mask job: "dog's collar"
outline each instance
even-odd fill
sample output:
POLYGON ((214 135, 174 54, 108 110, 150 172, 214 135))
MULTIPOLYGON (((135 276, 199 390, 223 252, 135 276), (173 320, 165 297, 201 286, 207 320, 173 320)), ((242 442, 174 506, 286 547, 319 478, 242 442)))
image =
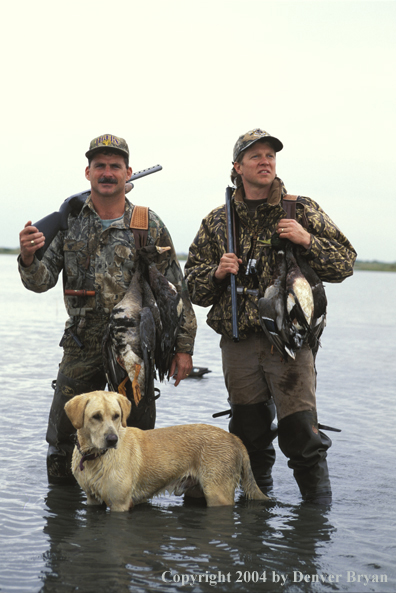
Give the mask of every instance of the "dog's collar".
POLYGON ((105 454, 108 450, 109 449, 103 449, 101 452, 97 453, 86 453, 84 454, 81 450, 78 440, 76 440, 76 444, 77 448, 81 455, 81 459, 79 465, 80 471, 84 471, 84 462, 87 461, 93 460, 100 457, 105 454))

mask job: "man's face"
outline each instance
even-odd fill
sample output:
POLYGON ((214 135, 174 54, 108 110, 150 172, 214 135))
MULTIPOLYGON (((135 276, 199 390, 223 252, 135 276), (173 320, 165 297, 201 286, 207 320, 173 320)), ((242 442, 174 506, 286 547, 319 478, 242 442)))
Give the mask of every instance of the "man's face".
POLYGON ((111 197, 116 195, 125 191, 125 184, 132 175, 132 167, 126 167, 124 159, 120 154, 113 154, 107 155, 99 153, 93 156, 90 165, 86 167, 85 174, 86 178, 90 181, 92 192, 98 194, 103 197, 111 197))
POLYGON ((276 152, 269 143, 258 141, 246 150, 240 163, 235 162, 234 167, 236 171, 242 178, 243 183, 253 187, 266 187, 272 185, 276 175, 276 152))

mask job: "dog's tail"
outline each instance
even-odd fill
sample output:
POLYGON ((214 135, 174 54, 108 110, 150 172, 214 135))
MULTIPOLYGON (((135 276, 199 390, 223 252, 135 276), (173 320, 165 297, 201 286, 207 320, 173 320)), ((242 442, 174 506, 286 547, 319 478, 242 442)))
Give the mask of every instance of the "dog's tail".
POLYGON ((242 466, 241 479, 241 484, 247 498, 255 500, 270 500, 265 494, 261 492, 256 482, 252 471, 249 457, 246 448, 243 452, 242 466))

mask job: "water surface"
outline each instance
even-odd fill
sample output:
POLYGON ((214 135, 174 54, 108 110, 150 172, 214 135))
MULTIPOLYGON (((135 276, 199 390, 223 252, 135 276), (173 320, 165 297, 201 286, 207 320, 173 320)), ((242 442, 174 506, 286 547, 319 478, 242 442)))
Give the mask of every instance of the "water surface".
MULTIPOLYGON (((79 486, 48 486, 45 467, 47 418, 52 398, 51 380, 55 378, 62 351, 58 346, 66 316, 60 286, 43 295, 30 294, 20 283, 14 256, 0 255, 1 408, 0 539, 0 592, 93 593, 164 591, 251 591, 299 593, 307 591, 396 592, 394 491, 395 487, 395 317, 393 313, 396 274, 360 271, 340 285, 327 285, 329 317, 318 358, 318 406, 320 422, 343 429, 339 434, 332 433, 333 445, 328 454, 334 501, 330 511, 302 505, 297 486, 279 447, 274 472, 275 488, 271 504, 248 503, 238 496, 235 507, 210 509, 200 505, 186 505, 180 497, 162 496, 123 515, 88 506, 79 486)), ((212 423, 227 429, 227 418, 212 419, 212 413, 228 408, 217 337, 205 323, 206 310, 196 307, 199 327, 194 364, 211 368, 212 372, 201 379, 188 379, 176 388, 172 383, 160 384, 161 396, 158 402, 157 427, 192 422, 212 423)))

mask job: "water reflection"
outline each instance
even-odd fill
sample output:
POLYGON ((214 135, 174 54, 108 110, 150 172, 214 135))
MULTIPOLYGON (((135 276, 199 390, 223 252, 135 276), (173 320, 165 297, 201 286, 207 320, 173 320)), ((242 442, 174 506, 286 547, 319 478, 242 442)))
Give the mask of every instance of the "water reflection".
POLYGON ((303 582, 297 590, 292 582, 294 570, 301 570, 305 574, 320 573, 320 559, 334 531, 326 512, 312 505, 281 506, 276 503, 247 502, 242 496, 235 507, 208 508, 203 505, 183 503, 181 499, 164 497, 137 507, 129 513, 112 513, 103 507, 86 507, 85 497, 77 486, 66 487, 50 486, 46 500, 47 510, 45 532, 49 539, 49 548, 45 555, 46 566, 43 576, 43 593, 58 590, 70 590, 118 592, 130 588, 134 591, 147 591, 159 588, 163 591, 174 591, 175 587, 189 586, 189 590, 197 592, 212 589, 215 584, 227 583, 227 591, 252 591, 256 588, 262 591, 305 591, 303 582))

